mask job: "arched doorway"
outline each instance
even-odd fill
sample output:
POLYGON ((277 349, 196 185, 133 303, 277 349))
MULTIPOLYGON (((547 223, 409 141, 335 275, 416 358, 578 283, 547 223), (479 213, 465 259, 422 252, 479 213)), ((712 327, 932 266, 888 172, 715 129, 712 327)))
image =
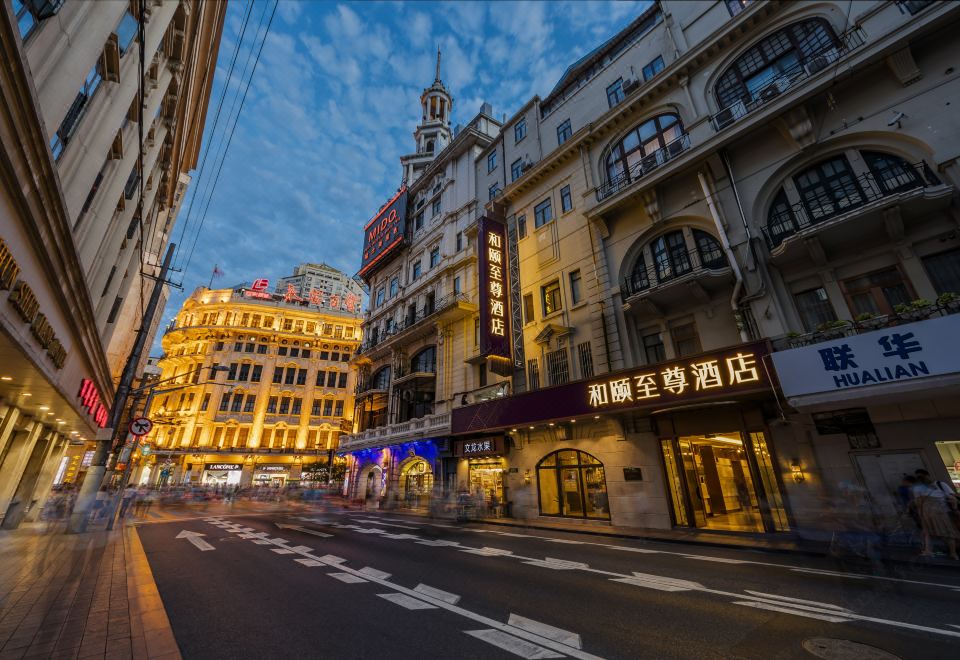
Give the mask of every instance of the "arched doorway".
POLYGON ((554 451, 545 457, 537 464, 537 475, 540 510, 540 515, 584 518, 609 519, 610 515, 604 468, 600 461, 586 452, 570 449, 554 451))
POLYGON ((432 491, 434 478, 432 467, 428 461, 421 457, 415 455, 402 464, 400 469, 399 492, 401 503, 410 507, 425 506, 432 491))
POLYGON ((383 487, 382 468, 378 465, 367 465, 360 472, 360 476, 358 480, 361 492, 360 495, 367 500, 376 500, 381 497, 383 487))

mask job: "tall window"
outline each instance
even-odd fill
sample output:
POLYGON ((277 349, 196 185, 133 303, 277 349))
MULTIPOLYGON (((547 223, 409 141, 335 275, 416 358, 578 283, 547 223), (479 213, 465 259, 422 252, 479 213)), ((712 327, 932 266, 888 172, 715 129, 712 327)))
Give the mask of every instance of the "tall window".
POLYGON ((558 350, 546 353, 546 358, 548 381, 551 386, 564 384, 569 381, 569 375, 568 356, 566 348, 560 348, 558 350))
POLYGON ((577 351, 581 378, 588 378, 594 376, 594 369, 592 355, 592 350, 590 342, 583 342, 577 345, 577 351))
POLYGON ((700 342, 696 326, 693 321, 681 323, 672 324, 670 330, 671 337, 677 357, 683 357, 696 354, 702 351, 700 342))
POLYGON ((562 187, 560 191, 561 208, 563 213, 570 211, 573 207, 571 190, 569 185, 562 187))
POLYGON ((497 163, 497 153, 495 150, 488 155, 487 160, 487 172, 489 173, 496 169, 497 163))
POLYGON ((725 3, 731 16, 736 16, 746 8, 753 0, 725 0, 725 3))
POLYGON ((430 346, 417 353, 411 360, 411 372, 436 373, 436 347, 430 346))
POLYGON ((517 218, 517 226, 518 240, 526 237, 527 233, 527 228, 525 215, 518 215, 517 218))
POLYGON ((665 68, 665 65, 662 56, 658 55, 655 59, 643 67, 642 72, 644 81, 648 81, 665 68))
POLYGON ((949 293, 960 294, 960 248, 922 258, 922 262, 938 294, 949 293))
POLYGON ((135 17, 128 10, 122 18, 115 32, 118 38, 118 44, 121 57, 128 51, 138 33, 139 25, 135 17))
POLYGON ((659 331, 643 334, 641 338, 646 364, 654 364, 666 360, 665 346, 661 335, 659 331))
POLYGON ((614 83, 607 87, 606 92, 608 103, 608 107, 612 108, 622 102, 625 97, 623 89, 623 82, 622 78, 618 78, 614 83))
POLYGON ((514 131, 515 143, 517 143, 524 139, 527 131, 526 126, 525 117, 516 123, 514 127, 514 131))
POLYGON ((422 272, 422 264, 420 259, 413 264, 412 271, 412 280, 415 281, 421 276, 422 272))
POLYGON ((575 305, 582 300, 582 293, 581 289, 582 281, 580 270, 579 269, 572 271, 569 275, 570 289, 571 305, 575 305))
POLYGON ((540 388, 540 383, 538 361, 537 359, 529 359, 527 364, 528 380, 528 385, 530 390, 536 390, 540 388))
POLYGON ((640 252, 631 271, 630 278, 628 284, 629 293, 635 293, 646 289, 650 286, 649 277, 650 277, 644 252, 640 252))
POLYGON ((719 241, 711 235, 703 231, 694 228, 692 232, 700 260, 702 266, 706 268, 724 268, 727 264, 726 259, 719 241))
POLYGON ((881 153, 864 151, 862 155, 881 191, 885 194, 890 194, 922 186, 923 182, 913 166, 897 156, 881 153))
POLYGON ((535 320, 534 313, 534 307, 533 294, 525 294, 523 297, 523 320, 525 324, 531 323, 535 320))
POLYGON ((59 160, 65 147, 73 135, 93 96, 102 81, 100 60, 98 60, 88 74, 61 124, 51 139, 50 145, 54 160, 59 160))
POLYGON ((39 24, 36 18, 30 10, 27 4, 22 0, 12 0, 12 5, 14 16, 15 16, 22 41, 26 41, 27 38, 37 26, 39 24))
POLYGON ((488 200, 492 200, 500 194, 500 188, 498 183, 494 183, 489 187, 488 192, 488 200))
POLYGON ((562 309, 560 286, 558 279, 554 281, 541 287, 542 303, 543 316, 547 316, 562 309))
POLYGON ((837 318, 826 291, 822 286, 794 294, 794 299, 804 327, 808 331, 814 331, 820 325, 833 321, 837 318))
POLYGON ((678 230, 662 235, 651 243, 651 247, 658 280, 662 282, 684 274, 690 272, 692 268, 689 258, 683 232, 678 230))
POLYGON ((549 198, 536 205, 534 210, 535 214, 535 227, 538 228, 548 223, 553 220, 551 200, 549 198))
POLYGON ((738 101, 746 103, 762 97, 769 86, 777 79, 802 73, 802 65, 817 55, 839 45, 831 27, 823 19, 810 19, 786 27, 762 40, 737 58, 717 82, 715 92, 719 106, 725 108, 738 101))
POLYGON ((909 303, 912 298, 912 293, 908 285, 903 279, 899 270, 895 267, 842 281, 841 285, 851 311, 856 316, 867 313, 878 314, 892 314, 896 305, 909 303))
POLYGON ((441 200, 439 197, 432 203, 432 216, 435 217, 439 215, 441 210, 441 200))
POLYGON ((463 248, 463 232, 457 232, 456 237, 456 252, 460 252, 463 248))
POLYGON ((545 456, 537 465, 537 481, 541 515, 586 518, 606 519, 610 517, 604 468, 601 462, 587 452, 572 450, 559 450, 545 456))
POLYGON ((378 307, 384 304, 385 298, 385 288, 381 287, 377 289, 375 306, 378 307))
POLYGON ((630 131, 612 147, 606 161, 606 171, 609 182, 624 178, 631 180, 642 175, 645 170, 649 170, 659 165, 666 157, 665 152, 659 151, 683 136, 684 132, 680 118, 675 114, 667 113, 655 117, 644 122, 630 131))
POLYGON ((440 250, 438 246, 431 249, 429 257, 430 268, 433 268, 439 265, 440 259, 440 250))
POLYGON ((561 145, 569 139, 572 135, 572 131, 570 119, 565 119, 557 128, 557 133, 558 145, 561 145))
POLYGON ((391 299, 397 296, 398 292, 399 285, 399 281, 397 275, 391 278, 389 285, 389 296, 391 299))
POLYGON ((520 157, 511 164, 511 181, 516 181, 522 175, 523 171, 522 159, 520 157))
POLYGON ((842 213, 863 203, 864 199, 853 172, 845 156, 840 155, 821 162, 795 175, 794 179, 802 202, 812 221, 816 222, 842 213))

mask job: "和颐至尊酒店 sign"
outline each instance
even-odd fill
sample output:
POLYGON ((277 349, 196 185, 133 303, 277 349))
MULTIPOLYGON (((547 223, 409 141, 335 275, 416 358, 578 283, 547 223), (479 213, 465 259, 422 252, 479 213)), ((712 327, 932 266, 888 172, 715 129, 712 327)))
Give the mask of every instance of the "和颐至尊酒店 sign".
POLYGON ((498 357, 509 360, 512 355, 508 296, 509 290, 508 282, 507 249, 506 232, 503 224, 486 216, 482 216, 479 220, 478 242, 480 338, 480 355, 498 357))
POLYGON ((407 201, 407 189, 404 185, 397 193, 367 224, 364 228, 364 240, 361 267, 358 274, 363 278, 370 274, 383 259, 402 243, 404 237, 407 201))
POLYGON ((960 315, 950 315, 844 337, 834 340, 774 353, 772 358, 784 395, 792 397, 860 388, 960 373, 960 352, 957 348, 955 339, 960 333, 960 315))

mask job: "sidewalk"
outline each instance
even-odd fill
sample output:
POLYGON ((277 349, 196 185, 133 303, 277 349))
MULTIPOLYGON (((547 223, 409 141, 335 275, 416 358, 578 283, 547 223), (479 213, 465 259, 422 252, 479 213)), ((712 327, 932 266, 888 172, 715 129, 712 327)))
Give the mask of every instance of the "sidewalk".
POLYGON ((93 531, 77 535, 65 535, 59 526, 56 532, 45 534, 46 524, 29 524, 14 532, 0 532, 0 660, 27 658, 106 658, 111 660, 150 658, 177 659, 181 657, 135 527, 126 526, 111 532, 93 531))

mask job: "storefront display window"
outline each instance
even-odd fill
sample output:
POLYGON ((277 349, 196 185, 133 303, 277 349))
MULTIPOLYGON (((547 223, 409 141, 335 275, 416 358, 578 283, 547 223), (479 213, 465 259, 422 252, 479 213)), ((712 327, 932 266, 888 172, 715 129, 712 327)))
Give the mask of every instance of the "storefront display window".
POLYGON ((494 495, 499 503, 503 503, 503 481, 504 465, 502 459, 492 459, 490 460, 471 460, 469 464, 469 474, 470 492, 475 493, 482 493, 485 500, 490 502, 494 495))
POLYGON ((610 518, 604 469, 600 461, 585 452, 574 450, 560 450, 545 456, 537 466, 538 489, 541 515, 606 519, 610 518))
POLYGON ((960 441, 939 441, 935 443, 938 450, 944 462, 946 470, 955 489, 960 490, 960 441))
POLYGON ((401 467, 400 478, 400 496, 402 501, 411 507, 420 506, 422 501, 424 504, 431 494, 433 486, 433 480, 434 476, 430 464, 420 457, 410 460, 407 464, 401 467))

